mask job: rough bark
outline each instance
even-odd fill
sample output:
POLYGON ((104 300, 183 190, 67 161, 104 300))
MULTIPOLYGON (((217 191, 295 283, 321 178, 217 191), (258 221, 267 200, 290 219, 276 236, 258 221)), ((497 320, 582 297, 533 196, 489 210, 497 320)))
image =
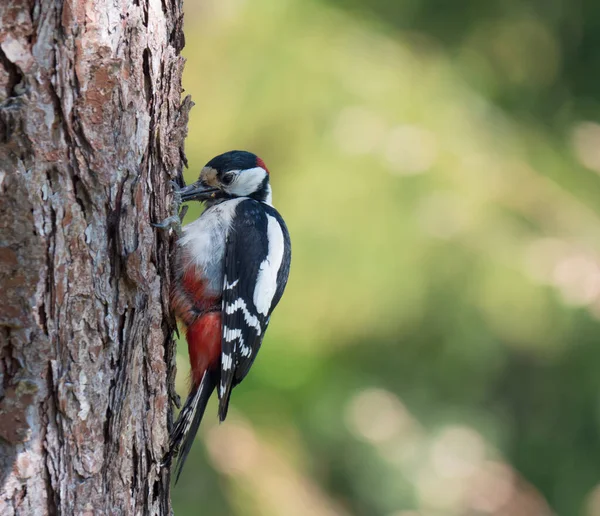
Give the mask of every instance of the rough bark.
POLYGON ((168 259, 171 241, 149 224, 168 215, 169 181, 181 173, 189 99, 181 103, 182 0, 1 0, 0 9, 0 509, 1 515, 84 514, 169 514, 169 472, 160 465, 168 440, 173 371, 172 320, 168 317, 168 259))

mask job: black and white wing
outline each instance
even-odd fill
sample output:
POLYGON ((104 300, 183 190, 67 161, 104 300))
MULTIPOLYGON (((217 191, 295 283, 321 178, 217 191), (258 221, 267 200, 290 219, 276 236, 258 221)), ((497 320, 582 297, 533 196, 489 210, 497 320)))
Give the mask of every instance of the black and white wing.
POLYGON ((246 375, 256 356, 268 325, 271 313, 281 298, 288 278, 291 256, 290 238, 285 223, 275 209, 263 203, 248 199, 241 202, 237 205, 226 244, 222 310, 222 334, 221 379, 218 387, 219 403, 219 417, 222 422, 226 416, 232 387, 239 383, 246 375))

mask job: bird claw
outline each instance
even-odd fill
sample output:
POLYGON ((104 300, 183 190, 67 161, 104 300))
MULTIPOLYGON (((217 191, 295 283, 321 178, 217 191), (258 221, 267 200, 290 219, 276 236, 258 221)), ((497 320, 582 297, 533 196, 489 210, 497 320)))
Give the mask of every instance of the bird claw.
POLYGON ((158 223, 151 223, 153 227, 155 227, 164 230, 174 230, 178 235, 181 231, 181 221, 178 215, 173 215, 169 217, 158 223))
POLYGON ((185 216, 188 210, 189 206, 185 205, 179 210, 178 218, 179 216, 180 223, 182 223, 185 216))
POLYGON ((181 188, 178 183, 174 181, 170 181, 173 191, 172 215, 157 223, 152 223, 152 226, 164 230, 174 230, 178 236, 181 232, 181 225, 188 209, 188 205, 181 207, 182 202, 181 195, 181 188))
POLYGON ((173 189, 173 198, 174 212, 177 213, 182 203, 181 194, 181 188, 178 183, 172 180, 171 179, 170 183, 173 189))

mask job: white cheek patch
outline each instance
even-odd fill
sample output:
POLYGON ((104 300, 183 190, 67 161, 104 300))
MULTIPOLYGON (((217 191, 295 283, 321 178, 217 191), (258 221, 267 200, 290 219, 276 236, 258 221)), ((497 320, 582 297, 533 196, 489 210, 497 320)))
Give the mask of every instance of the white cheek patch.
POLYGON ((253 300, 258 312, 267 316, 277 289, 277 276, 282 262, 284 251, 284 239, 282 230, 278 222, 274 217, 267 215, 267 224, 268 252, 266 259, 261 263, 258 274, 257 281, 253 296, 253 300))
POLYGON ((236 177, 233 183, 224 189, 229 193, 238 196, 248 196, 255 192, 267 176, 267 172, 261 167, 254 167, 256 168, 247 169, 239 172, 236 177))

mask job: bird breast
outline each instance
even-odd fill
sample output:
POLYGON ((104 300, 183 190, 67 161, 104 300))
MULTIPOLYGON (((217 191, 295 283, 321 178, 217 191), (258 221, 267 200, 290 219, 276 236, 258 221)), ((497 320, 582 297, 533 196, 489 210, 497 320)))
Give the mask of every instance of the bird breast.
POLYGON ((194 267, 201 275, 204 282, 206 295, 220 295, 223 287, 224 265, 225 250, 228 233, 234 218, 236 207, 243 198, 239 198, 222 202, 206 209, 198 219, 184 227, 178 243, 179 262, 185 271, 190 267, 194 267))

